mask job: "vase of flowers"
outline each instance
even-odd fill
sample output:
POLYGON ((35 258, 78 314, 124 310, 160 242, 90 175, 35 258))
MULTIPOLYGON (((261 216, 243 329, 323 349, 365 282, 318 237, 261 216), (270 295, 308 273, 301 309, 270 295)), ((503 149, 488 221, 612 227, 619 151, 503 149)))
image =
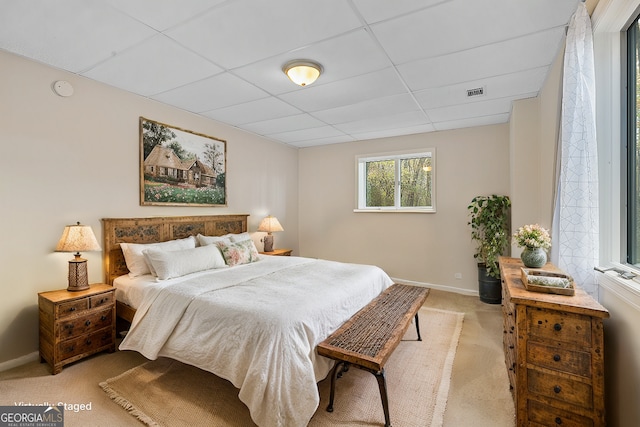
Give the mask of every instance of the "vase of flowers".
POLYGON ((521 257, 523 263, 526 267, 533 268, 539 268, 545 265, 547 261, 547 255, 546 251, 551 247, 551 239, 548 231, 537 224, 521 226, 513 236, 518 246, 524 248, 521 257))

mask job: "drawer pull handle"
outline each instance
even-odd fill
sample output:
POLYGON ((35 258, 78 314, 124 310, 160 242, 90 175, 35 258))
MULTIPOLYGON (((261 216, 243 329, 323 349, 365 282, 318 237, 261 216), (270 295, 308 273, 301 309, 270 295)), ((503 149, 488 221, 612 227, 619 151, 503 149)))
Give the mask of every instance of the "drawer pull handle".
POLYGON ((102 315, 100 319, 102 321, 104 321, 108 318, 106 316, 102 315))
POLYGON ((99 304, 103 304, 105 301, 104 297, 103 299, 102 297, 99 302, 99 304))
POLYGON ((85 326, 88 326, 92 323, 90 322, 92 321, 88 320, 85 322, 85 326))
POLYGON ((562 329, 562 325, 558 323, 554 324, 554 330, 556 331, 560 331, 562 329))
POLYGON ((556 417, 555 419, 555 423, 559 425, 563 424, 562 423, 562 419, 560 417, 556 417))
POLYGON ((68 311, 71 312, 75 311, 77 309, 74 307, 70 307, 68 311))
POLYGON ((553 356, 553 360, 556 362, 559 362, 561 359, 560 355, 556 354, 553 356))
POLYGON ((560 386, 556 385, 555 387, 554 385, 553 391, 557 394, 561 392, 562 390, 562 388, 560 386))

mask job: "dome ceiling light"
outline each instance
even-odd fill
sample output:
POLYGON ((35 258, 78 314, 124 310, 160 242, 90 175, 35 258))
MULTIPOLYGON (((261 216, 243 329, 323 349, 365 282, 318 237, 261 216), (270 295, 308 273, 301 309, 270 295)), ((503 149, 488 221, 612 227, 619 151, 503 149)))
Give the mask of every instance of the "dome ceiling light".
POLYGON ((311 84, 317 80, 323 70, 321 65, 315 62, 307 60, 294 60, 287 63, 283 66, 283 70, 291 81, 301 86, 306 86, 311 84))

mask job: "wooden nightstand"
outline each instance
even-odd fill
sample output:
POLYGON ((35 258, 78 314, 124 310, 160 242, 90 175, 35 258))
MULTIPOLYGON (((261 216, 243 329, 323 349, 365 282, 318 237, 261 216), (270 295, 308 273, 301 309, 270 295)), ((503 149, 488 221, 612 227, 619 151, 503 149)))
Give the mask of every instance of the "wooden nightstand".
POLYGON ((41 362, 49 362, 53 375, 61 372, 63 366, 86 357, 92 354, 106 350, 110 352, 115 351, 115 288, 105 284, 92 284, 89 290, 70 292, 66 290, 59 290, 39 293, 39 347, 41 362))
POLYGON ((290 256, 292 252, 292 249, 274 249, 273 251, 269 252, 260 252, 260 254, 275 256, 290 256))

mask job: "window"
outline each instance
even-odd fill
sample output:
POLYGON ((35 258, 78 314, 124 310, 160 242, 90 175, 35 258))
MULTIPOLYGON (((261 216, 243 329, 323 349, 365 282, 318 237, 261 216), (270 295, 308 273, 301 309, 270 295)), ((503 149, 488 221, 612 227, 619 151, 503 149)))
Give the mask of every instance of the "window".
POLYGON ((435 149, 427 149, 415 152, 392 153, 377 155, 365 155, 356 157, 357 175, 357 211, 420 212, 435 212, 435 194, 434 190, 435 164, 435 149))
POLYGON ((626 169, 626 194, 627 202, 626 207, 627 245, 627 263, 640 266, 640 115, 640 62, 640 38, 639 19, 636 18, 627 31, 627 121, 626 156, 627 160, 626 169))

